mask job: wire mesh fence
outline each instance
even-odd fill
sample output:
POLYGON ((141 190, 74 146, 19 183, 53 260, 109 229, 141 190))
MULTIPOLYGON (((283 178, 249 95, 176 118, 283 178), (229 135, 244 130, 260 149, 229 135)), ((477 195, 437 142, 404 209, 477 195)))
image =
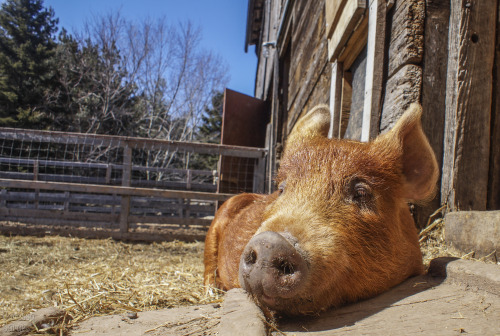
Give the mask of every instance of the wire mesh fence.
POLYGON ((203 229, 208 226, 215 210, 216 202, 226 200, 231 193, 263 191, 265 149, 137 138, 0 128, 0 212, 8 219, 41 223, 51 222, 65 224, 69 222, 92 223, 84 226, 119 228, 123 233, 145 226, 197 227, 203 229), (220 187, 230 184, 231 188, 220 187), (232 162, 229 166, 223 162, 232 162))

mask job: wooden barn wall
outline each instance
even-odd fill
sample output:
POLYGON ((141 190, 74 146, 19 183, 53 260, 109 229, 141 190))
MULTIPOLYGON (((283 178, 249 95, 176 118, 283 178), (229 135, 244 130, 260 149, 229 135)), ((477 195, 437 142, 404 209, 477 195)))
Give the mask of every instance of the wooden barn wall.
POLYGON ((276 41, 280 22, 283 13, 282 0, 270 0, 265 2, 264 14, 264 20, 262 24, 262 28, 260 40, 256 47, 256 51, 258 56, 258 61, 255 88, 255 97, 264 100, 272 100, 273 72, 276 48, 271 46, 269 47, 262 47, 263 43, 276 41))
POLYGON ((424 32, 425 0, 397 0, 392 9, 388 14, 388 35, 387 56, 388 61, 387 68, 387 77, 380 124, 380 131, 384 132, 391 128, 405 110, 411 103, 420 101, 422 84, 422 62, 424 50, 424 32))
POLYGON ((301 114, 305 113, 311 108, 318 104, 329 102, 329 97, 331 70, 327 59, 328 47, 326 36, 324 1, 313 1, 299 0, 294 2, 292 18, 293 18, 290 44, 291 60, 289 77, 289 83, 282 83, 288 86, 288 94, 287 103, 288 115, 286 129, 287 135, 301 114))
MULTIPOLYGON (((498 209, 500 205, 500 113, 500 87, 498 80, 500 76, 499 1, 468 0, 466 7, 462 0, 395 0, 387 11, 385 58, 379 125, 380 133, 389 130, 412 102, 420 102, 423 107, 423 128, 435 152, 439 164, 444 171, 436 198, 425 208, 417 208, 416 214, 419 225, 425 225, 425 220, 431 212, 447 201, 452 204, 452 209, 498 209), (464 86, 462 75, 469 75, 474 84, 464 86), (480 188, 477 183, 468 183, 474 176, 481 176, 480 188), (462 122, 464 128, 457 128, 456 122, 462 122)), ((256 97, 272 101, 275 118, 272 122, 280 139, 275 139, 273 144, 279 147, 301 115, 318 103, 329 104, 332 65, 328 60, 328 47, 325 18, 325 1, 298 0, 292 1, 267 0, 261 42, 278 41, 277 49, 268 49, 267 57, 260 51, 256 85, 256 97), (284 3, 290 4, 285 20, 284 3), (279 69, 278 79, 272 76, 279 69), (279 121, 278 127, 273 123, 279 121)))
POLYGON ((466 7, 461 0, 451 0, 450 28, 448 46, 448 55, 444 144, 443 173, 441 192, 442 202, 447 202, 449 211, 464 210, 487 210, 488 190, 492 187, 488 179, 491 157, 491 139, 492 119, 493 81, 496 36, 498 1, 469 0, 466 7))
MULTIPOLYGON (((422 97, 421 102, 424 113, 422 117, 422 123, 423 129, 429 140, 430 144, 434 151, 438 162, 438 166, 442 168, 443 158, 443 146, 446 98, 446 85, 448 48, 444 47, 448 45, 449 15, 450 17, 450 0, 427 0, 426 5, 424 40, 424 57, 422 65, 422 97)), ((440 185, 438 184, 435 198, 429 202, 425 208, 418 207, 415 215, 417 220, 421 225, 425 225, 430 215, 441 206, 440 191, 440 185)))
POLYGON ((493 77, 493 95, 491 129, 491 150, 489 176, 490 186, 488 190, 488 201, 487 208, 490 210, 500 210, 500 4, 497 10, 497 14, 495 50, 495 57, 493 77))

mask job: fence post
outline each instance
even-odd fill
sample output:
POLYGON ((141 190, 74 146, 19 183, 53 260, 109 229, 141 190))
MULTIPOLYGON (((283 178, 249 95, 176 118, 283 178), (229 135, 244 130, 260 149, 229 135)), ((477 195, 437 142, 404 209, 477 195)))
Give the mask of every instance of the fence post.
MULTIPOLYGON (((39 160, 35 160, 33 167, 33 181, 38 181, 39 173, 39 160)), ((38 209, 39 207, 39 194, 40 190, 39 189, 35 189, 35 194, 34 205, 35 209, 38 209)))
POLYGON ((258 158, 254 167, 254 172, 253 177, 254 175, 253 184, 253 192, 256 193, 263 193, 265 188, 265 177, 266 161, 264 156, 258 158))
POLYGON ((189 168, 187 171, 186 182, 186 189, 189 190, 191 189, 192 177, 192 172, 189 168))
MULTIPOLYGON (((130 187, 131 183, 132 154, 132 150, 128 144, 124 148, 123 160, 122 181, 122 186, 126 187, 130 187)), ((121 233, 127 233, 129 228, 128 220, 130 209, 130 195, 126 195, 121 197, 120 229, 121 233)))

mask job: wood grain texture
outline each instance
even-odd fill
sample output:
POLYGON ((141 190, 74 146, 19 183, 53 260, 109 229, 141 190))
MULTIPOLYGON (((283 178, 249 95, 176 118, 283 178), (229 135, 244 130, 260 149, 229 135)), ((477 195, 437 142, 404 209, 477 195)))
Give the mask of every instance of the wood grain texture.
POLYGON ((338 57, 345 47, 351 36, 362 20, 367 7, 366 1, 360 0, 348 0, 342 11, 336 24, 333 30, 333 34, 329 37, 328 46, 328 54, 331 61, 338 57))
MULTIPOLYGON (((435 153, 438 165, 441 169, 443 160, 443 146, 446 90, 447 58, 448 54, 447 49, 442 47, 448 45, 448 32, 450 9, 450 0, 427 0, 426 7, 425 23, 424 56, 422 67, 423 72, 422 77, 422 95, 421 100, 423 112, 422 119, 422 124, 423 130, 429 141, 429 142, 435 153)), ((414 212, 414 218, 418 227, 422 228, 427 224, 429 216, 441 206, 439 182, 437 189, 435 198, 423 206, 416 206, 414 212)))
POLYGON ((387 11, 386 2, 382 0, 371 0, 369 6, 368 36, 365 90, 364 106, 363 111, 363 121, 361 133, 361 141, 368 141, 376 137, 379 132, 379 123, 381 111, 382 89, 383 85, 384 73, 385 43, 387 11))
POLYGON ((416 65, 406 65, 387 81, 382 113, 380 127, 381 134, 385 132, 392 128, 392 127, 411 103, 420 101, 421 92, 422 68, 416 65))
POLYGON ((396 2, 395 6, 393 7, 389 16, 390 26, 390 41, 388 51, 388 76, 390 77, 402 67, 408 64, 420 64, 422 60, 424 51, 424 28, 425 6, 425 0, 401 0, 396 2))
POLYGON ((289 80, 288 97, 287 101, 288 105, 287 132, 291 130, 301 114, 305 113, 309 109, 318 104, 329 102, 329 98, 331 69, 328 65, 327 55, 328 49, 324 21, 324 3, 319 1, 309 1, 305 2, 296 2, 293 11, 295 19, 295 24, 291 38, 291 59, 289 80))
POLYGON ((332 69, 330 93, 330 109, 331 117, 330 128, 328 138, 339 138, 339 129, 341 113, 342 103, 342 87, 343 75, 344 75, 342 63, 336 61, 332 63, 332 69))
POLYGON ((486 210, 490 145, 490 124, 492 97, 492 79, 494 55, 497 1, 467 0, 467 7, 462 0, 452 0, 451 5, 448 66, 446 94, 446 115, 444 145, 443 172, 441 195, 442 200, 448 203, 449 210, 486 210))
POLYGON ((495 60, 493 79, 493 95, 491 127, 491 142, 488 195, 488 201, 487 208, 490 210, 500 210, 500 4, 498 7, 499 14, 497 16, 497 28, 496 37, 495 60))
POLYGON ((348 0, 326 0, 325 3, 326 28, 327 37, 330 38, 333 34, 335 27, 336 27, 341 14, 348 0))

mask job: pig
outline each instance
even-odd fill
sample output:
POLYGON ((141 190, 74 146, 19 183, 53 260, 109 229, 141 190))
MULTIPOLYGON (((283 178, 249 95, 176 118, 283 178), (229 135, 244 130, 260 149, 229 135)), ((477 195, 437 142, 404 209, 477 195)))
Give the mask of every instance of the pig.
POLYGON ((421 106, 412 103, 391 130, 366 143, 354 141, 328 138, 330 115, 328 106, 317 106, 298 121, 288 138, 276 179, 278 190, 270 195, 243 194, 232 197, 223 204, 217 212, 206 236, 204 260, 205 267, 204 284, 226 290, 242 287, 265 312, 287 316, 317 314, 323 310, 375 296, 402 282, 409 277, 420 274, 424 271, 416 227, 407 202, 423 202, 433 197, 438 175, 437 161, 421 126, 421 106))

